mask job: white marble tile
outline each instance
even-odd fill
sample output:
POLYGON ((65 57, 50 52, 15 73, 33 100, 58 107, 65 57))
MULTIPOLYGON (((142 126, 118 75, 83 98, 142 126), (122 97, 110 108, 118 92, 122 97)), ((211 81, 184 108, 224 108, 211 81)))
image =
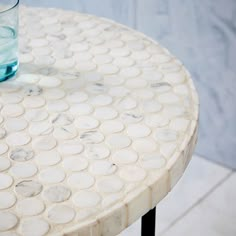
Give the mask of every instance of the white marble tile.
POLYGON ((197 236, 201 235, 214 236, 232 236, 236 235, 236 224, 235 226, 236 218, 236 206, 235 202, 236 196, 236 191, 235 187, 236 181, 236 174, 234 174, 230 177, 221 185, 214 191, 202 202, 198 205, 184 217, 176 224, 163 234, 161 236, 173 236, 171 235, 179 236, 186 235, 197 236))
MULTIPOLYGON (((190 208, 200 199, 230 173, 230 170, 208 161, 198 156, 194 156, 187 169, 183 176, 173 190, 168 194, 166 198, 161 201, 157 206, 157 235, 161 235, 161 233, 165 230, 177 219, 186 211, 190 208)), ((133 236, 140 235, 140 220, 133 224, 120 235, 124 236, 133 236)))

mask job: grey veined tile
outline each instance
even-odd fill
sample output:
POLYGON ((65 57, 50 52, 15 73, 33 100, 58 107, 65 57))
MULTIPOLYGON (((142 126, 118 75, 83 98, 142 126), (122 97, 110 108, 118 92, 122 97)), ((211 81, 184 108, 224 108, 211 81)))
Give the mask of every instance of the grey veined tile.
POLYGON ((180 236, 184 235, 195 236, 203 235, 212 236, 236 236, 236 206, 235 202, 236 196, 236 187, 235 189, 236 181, 236 174, 234 174, 230 177, 204 200, 191 211, 176 224, 167 231, 163 236, 180 236))
POLYGON ((178 218, 191 207, 215 186, 224 178, 230 173, 230 170, 208 161, 198 156, 194 156, 187 169, 183 176, 179 182, 163 201, 160 202, 157 207, 157 232, 161 232, 166 229, 178 218))

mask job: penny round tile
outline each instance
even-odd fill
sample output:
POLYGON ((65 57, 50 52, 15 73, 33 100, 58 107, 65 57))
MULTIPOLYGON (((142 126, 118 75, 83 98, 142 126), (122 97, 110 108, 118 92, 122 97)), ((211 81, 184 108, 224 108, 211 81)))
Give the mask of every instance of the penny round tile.
POLYGON ((116 75, 106 75, 108 76, 104 77, 104 83, 110 85, 116 86, 120 85, 124 82, 124 78, 121 77, 116 75))
POLYGON ((29 133, 33 136, 39 136, 46 135, 52 133, 53 129, 52 125, 47 121, 43 121, 43 122, 32 123, 29 128, 29 133))
POLYGON ((134 97, 135 97, 141 100, 146 100, 151 99, 153 98, 155 94, 151 91, 148 91, 144 89, 140 89, 138 90, 137 90, 133 93, 134 97))
POLYGON ((60 145, 58 149, 61 154, 64 155, 73 155, 78 154, 82 152, 84 148, 82 144, 78 141, 69 141, 67 142, 62 142, 64 143, 60 145))
POLYGON ((164 142, 168 142, 175 141, 178 137, 178 135, 176 131, 168 129, 159 129, 159 131, 158 129, 154 135, 155 139, 158 141, 164 142))
POLYGON ((93 59, 94 62, 99 65, 107 64, 111 62, 113 60, 111 56, 107 55, 96 55, 93 59))
POLYGON ((48 222, 40 218, 30 218, 22 220, 20 227, 20 230, 23 235, 27 236, 31 236, 36 234, 38 236, 42 236, 46 235, 50 228, 48 222))
POLYGON ((45 110, 41 109, 34 109, 32 110, 28 110, 25 114, 25 119, 28 121, 37 122, 42 121, 46 119, 47 119, 48 115, 48 114, 45 110))
POLYGON ((115 172, 117 168, 116 165, 108 161, 104 161, 103 160, 99 161, 92 161, 94 162, 90 164, 89 171, 94 175, 109 175, 115 172))
POLYGON ((28 178, 34 176, 37 172, 37 168, 34 164, 30 163, 18 163, 14 165, 10 168, 10 173, 16 178, 28 178))
POLYGON ((59 127, 55 127, 54 129, 53 136, 58 140, 69 140, 75 138, 77 136, 77 132, 74 126, 73 125, 69 125, 67 126, 59 127))
POLYGON ((24 86, 24 92, 23 90, 24 95, 29 97, 36 96, 40 96, 38 95, 42 94, 43 90, 42 88, 36 85, 29 84, 29 85, 24 86))
POLYGON ((134 65, 135 61, 134 63, 134 60, 131 59, 126 57, 116 57, 114 61, 113 62, 115 65, 121 68, 122 67, 129 67, 133 65, 134 65))
POLYGON ((169 121, 168 117, 166 116, 161 115, 157 114, 152 114, 148 116, 147 115, 145 121, 146 125, 148 125, 150 127, 163 127, 167 125, 168 125, 169 121))
POLYGON ((105 95, 97 95, 99 96, 95 96, 94 99, 93 97, 91 101, 92 105, 97 106, 104 106, 109 105, 111 104, 113 100, 111 96, 105 95))
POLYGON ((15 132, 24 130, 28 125, 27 121, 25 119, 21 118, 9 118, 4 122, 4 126, 5 128, 8 132, 15 132))
POLYGON ((129 47, 130 48, 135 51, 138 50, 136 51, 144 49, 145 46, 144 45, 142 41, 140 40, 134 40, 130 41, 127 43, 129 47))
POLYGON ((165 76, 165 80, 169 82, 171 84, 179 84, 184 82, 186 78, 185 72, 184 74, 181 70, 181 72, 169 73, 165 76))
POLYGON ((17 148, 13 150, 9 153, 9 156, 12 160, 17 161, 27 161, 33 158, 34 156, 34 152, 32 150, 23 148, 17 148))
POLYGON ((63 170, 57 167, 52 167, 45 169, 41 171, 40 172, 39 176, 41 181, 44 181, 42 182, 52 184, 54 183, 58 183, 62 182, 65 178, 65 174, 63 170))
POLYGON ((84 51, 86 52, 77 52, 74 56, 75 60, 78 62, 84 61, 88 61, 94 57, 90 54, 91 53, 84 51))
POLYGON ((58 59, 55 64, 56 69, 57 68, 63 69, 67 69, 74 68, 72 67, 76 64, 73 58, 64 58, 62 59, 58 59))
POLYGON ((116 117, 117 117, 118 114, 116 110, 112 108, 106 107, 103 107, 95 109, 94 114, 96 118, 101 119, 107 120, 114 119, 116 117))
POLYGON ((118 105, 120 109, 129 110, 134 109, 137 105, 137 103, 135 99, 127 97, 124 97, 119 103, 118 105))
POLYGON ((24 110, 22 106, 17 104, 9 104, 7 105, 6 105, 2 108, 1 113, 4 117, 17 117, 23 114, 24 112, 24 110))
POLYGON ((151 139, 143 138, 139 139, 138 139, 134 141, 133 142, 132 146, 134 150, 140 153, 151 152, 155 150, 158 146, 158 144, 151 139))
POLYGON ((155 54, 157 55, 153 55, 151 59, 151 61, 159 65, 160 64, 169 62, 171 59, 172 58, 168 55, 162 54, 155 54))
POLYGON ((87 72, 95 70, 97 66, 95 66, 97 65, 91 62, 84 61, 80 62, 80 63, 76 65, 77 70, 79 70, 81 72, 87 72))
POLYGON ((120 69, 116 66, 112 64, 107 64, 103 65, 100 65, 98 68, 99 73, 101 73, 105 75, 108 75, 117 73, 119 70, 120 69))
POLYGON ((132 124, 127 127, 127 133, 130 137, 137 138, 145 137, 149 135, 151 131, 147 126, 139 124, 132 124))
POLYGON ((61 156, 57 152, 53 150, 53 151, 40 152, 40 153, 35 156, 35 159, 38 164, 42 166, 50 166, 55 165, 61 161, 61 156))
POLYGON ((96 144, 101 143, 104 139, 104 138, 103 134, 94 130, 90 131, 87 131, 80 134, 80 140, 85 144, 96 144))
POLYGON ((146 173, 143 169, 136 166, 127 166, 123 167, 120 171, 120 174, 121 178, 129 182, 132 182, 141 181, 146 177, 146 173))
POLYGON ((37 47, 35 48, 39 47, 42 47, 47 45, 48 43, 48 41, 44 39, 35 39, 30 41, 32 42, 30 43, 32 47, 37 47))
POLYGON ((131 52, 129 50, 125 48, 113 48, 110 52, 110 54, 114 57, 124 57, 129 56, 131 52))
POLYGON ((8 145, 13 146, 22 146, 28 144, 31 140, 30 136, 25 132, 26 133, 22 132, 15 132, 17 133, 13 133, 7 136, 6 141, 8 145))
POLYGON ((132 78, 138 76, 141 72, 138 68, 134 67, 127 67, 129 68, 125 68, 120 71, 120 75, 125 77, 128 78, 132 78))
POLYGON ((51 208, 48 212, 48 217, 50 221, 56 224, 65 224, 71 221, 72 221, 75 216, 75 211, 70 207, 63 205, 58 205, 51 207, 51 208))
POLYGON ((40 78, 39 75, 35 74, 23 74, 19 76, 18 79, 19 81, 29 84, 34 84, 38 82, 40 78))
POLYGON ((97 127, 98 127, 99 123, 99 121, 89 116, 81 116, 75 120, 75 126, 80 129, 93 129, 97 127))
POLYGON ((171 89, 171 85, 169 83, 163 82, 155 82, 151 84, 151 88, 154 88, 152 89, 159 93, 162 93, 167 92, 171 89))
POLYGON ((67 101, 73 103, 80 103, 86 101, 88 99, 88 95, 86 93, 82 92, 74 91, 76 92, 72 92, 67 95, 67 101))
POLYGON ((43 194, 44 198, 51 202, 56 203, 62 202, 67 200, 70 197, 71 193, 70 189, 64 186, 60 185, 57 185, 50 187, 45 190, 43 194))
POLYGON ((23 63, 28 63, 32 62, 34 58, 33 57, 31 54, 21 54, 20 53, 19 58, 22 64, 23 63))
POLYGON ((124 127, 123 123, 117 120, 110 120, 112 121, 107 121, 103 122, 101 126, 100 127, 103 133, 109 134, 121 132, 124 128, 124 127))
POLYGON ((75 118, 71 115, 66 113, 57 113, 52 115, 51 115, 50 119, 52 124, 55 126, 59 126, 58 127, 70 125, 73 123, 74 119, 75 118))
POLYGON ((57 144, 56 140, 53 137, 49 136, 42 136, 44 137, 39 137, 34 139, 32 143, 34 148, 38 150, 45 151, 53 149, 57 144))
POLYGON ((79 189, 86 189, 90 187, 94 184, 95 181, 94 178, 90 175, 86 173, 83 172, 79 173, 74 173, 68 176, 67 183, 72 187, 79 189))
POLYGON ((16 208, 18 213, 23 216, 34 216, 39 214, 43 212, 45 208, 44 203, 40 200, 35 198, 32 198, 28 199, 24 199, 18 202, 17 203, 16 208))
POLYGON ((119 193, 110 194, 103 198, 102 205, 104 207, 108 207, 112 206, 116 203, 120 201, 122 198, 122 194, 118 192, 119 193))
POLYGON ((16 199, 15 195, 11 194, 13 193, 7 192, 0 192, 0 200, 1 204, 0 205, 0 209, 7 209, 11 207, 16 203, 16 199))
POLYGON ((92 114, 93 108, 91 105, 83 103, 80 104, 73 105, 69 108, 71 109, 69 110, 71 114, 75 116, 80 116, 81 114, 81 116, 90 114, 91 112, 92 114))
POLYGON ((107 139, 106 141, 108 145, 112 148, 119 149, 127 147, 131 144, 131 141, 129 137, 128 139, 128 137, 124 135, 114 134, 115 135, 110 135, 107 139))
POLYGON ((101 46, 96 46, 90 49, 91 53, 95 55, 105 54, 110 50, 108 48, 101 46))
POLYGON ((113 193, 121 191, 124 186, 124 183, 119 177, 115 176, 111 176, 98 180, 97 185, 97 186, 99 192, 108 193, 113 193))
POLYGON ((26 97, 25 96, 24 101, 23 103, 25 107, 30 108, 38 108, 42 107, 45 103, 45 99, 41 97, 26 97))
POLYGON ((0 190, 5 189, 11 186, 13 182, 13 180, 11 176, 7 174, 1 173, 0 174, 0 190))
POLYGON ((156 113, 158 112, 162 109, 162 105, 159 103, 155 101, 147 101, 143 103, 142 108, 145 113, 156 113))
POLYGON ((8 159, 4 157, 0 157, 0 172, 7 170, 11 165, 11 163, 8 159))
POLYGON ((23 100, 23 96, 21 94, 17 93, 12 93, 8 94, 3 94, 1 97, 1 99, 4 103, 9 104, 15 104, 19 103, 23 100))
POLYGON ((10 81, 5 81, 5 82, 1 84, 0 92, 1 90, 1 92, 5 92, 9 93, 18 91, 20 89, 20 85, 15 83, 11 83, 10 81))
POLYGON ((9 212, 0 212, 0 232, 2 231, 6 231, 12 229, 18 222, 18 221, 17 217, 13 214, 9 212))
POLYGON ((136 51, 132 53, 131 57, 135 59, 136 60, 145 60, 149 59, 151 55, 147 52, 145 51, 136 51))
POLYGON ((143 79, 148 80, 146 81, 151 81, 155 82, 159 81, 157 82, 161 81, 162 77, 163 79, 163 74, 160 72, 156 70, 153 70, 145 72, 142 74, 143 79))
POLYGON ((56 88, 52 88, 52 89, 44 91, 44 93, 43 94, 46 99, 51 100, 58 100, 63 98, 64 96, 65 98, 65 93, 66 95, 65 91, 61 90, 63 89, 56 88))
POLYGON ((2 139, 6 137, 7 133, 5 129, 0 127, 0 139, 2 139))
POLYGON ((87 168, 89 163, 88 162, 85 158, 80 157, 76 156, 70 156, 72 157, 67 157, 62 163, 63 166, 65 170, 70 171, 81 171, 87 168))
POLYGON ((16 183, 15 189, 16 193, 21 195, 25 197, 32 197, 37 195, 42 191, 43 187, 39 182, 31 180, 26 180, 22 181, 17 184, 16 183))
POLYGON ((134 151, 127 149, 129 150, 120 150, 115 152, 112 156, 113 161, 117 164, 128 164, 135 163, 137 161, 138 157, 137 153, 134 152, 134 151))
POLYGON ((159 102, 165 104, 170 104, 179 102, 179 98, 178 96, 171 93, 165 93, 158 96, 158 98, 159 102))
POLYGON ((77 207, 81 208, 85 208, 94 207, 98 205, 101 200, 101 197, 97 193, 90 191, 81 191, 76 193, 75 193, 73 197, 73 202, 77 207))
MULTIPOLYGON (((1 115, 0 118, 0 125, 4 120, 4 119, 1 115)), ((1 110, 1 106, 0 104, 0 108, 1 110)))
POLYGON ((63 112, 69 109, 69 105, 64 101, 60 100, 55 100, 48 102, 47 106, 47 110, 50 112, 63 112))
POLYGON ((96 82, 102 80, 103 76, 102 78, 102 75, 96 72, 85 72, 87 73, 82 73, 81 76, 85 81, 94 82, 96 82))
POLYGON ((146 169, 159 169, 164 167, 166 163, 166 162, 165 158, 158 153, 153 153, 149 154, 145 154, 140 161, 141 167, 145 168, 146 169))
POLYGON ((126 97, 130 94, 130 90, 124 87, 118 86, 117 87, 113 87, 109 89, 109 95, 113 96, 114 97, 126 97))

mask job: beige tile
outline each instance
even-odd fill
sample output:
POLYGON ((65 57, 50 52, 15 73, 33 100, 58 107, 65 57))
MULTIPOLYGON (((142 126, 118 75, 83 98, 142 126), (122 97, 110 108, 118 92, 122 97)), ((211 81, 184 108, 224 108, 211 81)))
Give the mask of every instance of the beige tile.
POLYGON ((184 217, 166 232, 162 236, 180 236, 184 235, 193 236, 205 235, 210 236, 236 236, 236 206, 235 202, 236 196, 236 174, 231 175, 224 183, 217 188, 204 200, 200 204, 195 207, 184 217))

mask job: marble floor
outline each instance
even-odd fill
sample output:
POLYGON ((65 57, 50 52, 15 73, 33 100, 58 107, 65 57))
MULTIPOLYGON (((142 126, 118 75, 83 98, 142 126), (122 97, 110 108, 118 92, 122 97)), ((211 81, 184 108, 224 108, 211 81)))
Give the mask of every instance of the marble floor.
MULTIPOLYGON (((236 206, 235 202, 236 198, 236 172, 206 160, 198 156, 194 156, 190 164, 182 178, 171 193, 157 206, 157 219, 156 236, 197 236, 201 235, 204 236, 236 236, 236 206)), ((137 222, 120 234, 120 236, 140 236, 140 219, 137 222)))

